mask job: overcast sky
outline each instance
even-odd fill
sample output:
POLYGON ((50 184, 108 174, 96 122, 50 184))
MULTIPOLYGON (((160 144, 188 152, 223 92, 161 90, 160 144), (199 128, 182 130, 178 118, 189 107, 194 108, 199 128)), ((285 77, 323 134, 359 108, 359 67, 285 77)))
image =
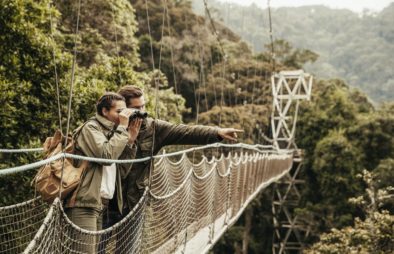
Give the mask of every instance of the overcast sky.
MULTIPOLYGON (((360 12, 364 9, 369 9, 373 11, 379 11, 390 4, 392 2, 394 2, 394 0, 271 0, 270 3, 271 7, 295 6, 312 5, 323 5, 327 6, 331 8, 345 8, 350 9, 356 12, 360 12)), ((267 0, 218 0, 224 2, 233 2, 239 4, 245 5, 249 5, 253 2, 262 7, 265 8, 267 7, 267 0)))

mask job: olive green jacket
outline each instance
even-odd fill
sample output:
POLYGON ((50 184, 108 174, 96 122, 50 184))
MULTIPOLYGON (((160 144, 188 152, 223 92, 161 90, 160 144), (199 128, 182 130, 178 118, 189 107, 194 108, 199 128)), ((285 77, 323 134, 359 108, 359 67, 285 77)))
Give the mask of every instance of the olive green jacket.
MULTIPOLYGON (((156 155, 162 147, 169 145, 189 144, 190 145, 200 145, 213 143, 221 141, 222 139, 218 134, 218 129, 215 127, 203 126, 201 125, 189 126, 182 124, 173 124, 160 120, 153 120, 151 117, 144 120, 133 149, 133 155, 135 152, 135 158, 144 158, 152 155, 152 145, 153 147, 153 155, 156 155), (155 133, 155 138, 153 143, 153 133, 155 133)), ((149 161, 138 163, 133 163, 132 169, 123 183, 123 194, 127 199, 125 210, 127 211, 131 210, 138 202, 145 188, 148 184, 150 167, 151 162, 149 161)))
MULTIPOLYGON (((90 157, 109 159, 130 159, 134 158, 132 149, 128 144, 128 131, 123 127, 118 127, 114 130, 115 124, 102 116, 96 114, 96 116, 91 118, 82 128, 76 140, 76 150, 81 152, 81 154, 90 157)), ((109 164, 90 162, 85 170, 80 183, 76 190, 76 195, 75 204, 71 205, 70 196, 66 201, 66 207, 88 207, 100 210, 103 209, 100 192, 103 166, 109 164)), ((121 180, 122 176, 126 176, 131 168, 131 164, 117 164, 116 184, 115 189, 118 207, 123 207, 123 202, 121 180)))

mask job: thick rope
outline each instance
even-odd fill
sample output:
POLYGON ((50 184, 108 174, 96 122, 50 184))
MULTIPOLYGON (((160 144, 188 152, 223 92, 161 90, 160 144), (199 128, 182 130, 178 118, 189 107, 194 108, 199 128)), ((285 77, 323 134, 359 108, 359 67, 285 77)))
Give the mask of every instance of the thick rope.
POLYGON ((277 151, 271 150, 274 146, 250 145, 241 143, 235 144, 231 144, 215 143, 209 145, 191 148, 184 150, 172 153, 164 154, 137 159, 122 160, 106 159, 101 158, 89 157, 79 155, 64 153, 60 153, 52 157, 40 161, 25 165, 10 168, 0 169, 0 176, 8 175, 25 171, 38 168, 51 162, 60 159, 65 158, 69 158, 89 161, 99 163, 109 163, 107 164, 117 163, 121 164, 126 163, 137 163, 151 160, 152 159, 159 159, 163 157, 168 157, 182 155, 182 154, 192 152, 209 148, 221 148, 219 147, 235 148, 237 147, 247 149, 254 150, 258 152, 277 153, 285 154, 293 152, 291 150, 287 151, 277 151), (263 150, 265 149, 271 149, 269 150, 263 150))
POLYGON ((41 148, 23 148, 19 149, 0 149, 0 153, 24 153, 37 152, 41 152, 45 149, 41 148))

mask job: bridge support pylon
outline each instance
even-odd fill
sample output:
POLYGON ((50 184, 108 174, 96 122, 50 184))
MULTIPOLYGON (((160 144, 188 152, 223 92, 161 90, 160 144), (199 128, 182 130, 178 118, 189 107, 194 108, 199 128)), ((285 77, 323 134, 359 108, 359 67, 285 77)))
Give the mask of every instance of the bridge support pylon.
POLYGON ((298 206, 301 198, 301 188, 305 181, 297 178, 302 167, 302 154, 299 149, 294 156, 292 169, 282 178, 273 185, 273 195, 272 208, 274 229, 273 238, 272 253, 275 254, 301 253, 304 248, 304 243, 309 234, 309 228, 303 223, 295 212, 295 210, 298 206))
POLYGON ((302 164, 303 157, 302 151, 298 149, 295 140, 295 136, 296 126, 300 102, 303 100, 310 100, 311 96, 313 77, 302 70, 297 70, 293 71, 282 71, 278 73, 274 73, 271 78, 272 86, 273 102, 271 120, 272 144, 278 150, 294 150, 293 168, 283 177, 273 185, 273 194, 272 207, 274 230, 272 249, 272 253, 276 254, 289 253, 301 253, 304 247, 305 238, 309 235, 309 230, 296 214, 295 210, 299 204, 301 198, 300 187, 305 181, 298 179, 302 164))

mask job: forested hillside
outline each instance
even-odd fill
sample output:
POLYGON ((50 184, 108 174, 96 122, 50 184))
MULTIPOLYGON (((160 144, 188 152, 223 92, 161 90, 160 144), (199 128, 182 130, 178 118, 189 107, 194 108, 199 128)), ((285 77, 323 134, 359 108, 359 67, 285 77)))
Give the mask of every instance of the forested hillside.
MULTIPOLYGON (((71 130, 93 114, 97 98, 105 91, 115 91, 125 84, 134 84, 143 88, 147 96, 147 108, 150 115, 174 122, 198 123, 245 129, 239 142, 262 143, 261 133, 269 134, 269 118, 272 104, 270 78, 272 69, 270 52, 263 48, 257 54, 232 30, 220 23, 214 23, 219 35, 215 37, 210 20, 192 12, 191 1, 148 1, 148 11, 144 0, 99 1, 95 0, 82 1, 78 30, 76 34, 78 1, 56 1, 54 6, 49 0, 5 0, 0 3, 0 103, 3 107, 0 116, 0 148, 38 147, 60 125, 57 98, 57 83, 60 91, 59 101, 62 127, 65 132, 68 94, 72 78, 73 57, 75 57, 75 80, 71 114, 71 130), (157 104, 158 116, 154 113, 157 104)), ((384 188, 393 186, 394 126, 394 103, 387 103, 378 107, 371 103, 365 94, 350 87, 334 73, 327 80, 317 75, 311 102, 301 104, 296 141, 299 147, 305 150, 305 162, 301 177, 307 181, 301 192, 303 199, 298 211, 311 229, 310 243, 317 242, 320 236, 333 228, 344 229, 320 244, 335 244, 335 239, 346 239, 349 228, 357 233, 367 229, 383 229, 377 244, 381 251, 393 249, 393 201, 381 201, 371 209, 349 203, 348 199, 374 193, 392 195, 392 191, 384 188), (359 177, 365 168, 374 175, 367 184, 359 177)), ((233 226, 214 248, 213 253, 238 253, 243 247, 250 253, 270 253, 273 233, 270 189, 266 189, 248 208, 237 224, 233 226), (252 220, 252 225, 245 223, 252 220)), ((296 14, 290 9, 279 9, 274 12, 274 26, 286 25, 290 29, 297 31, 297 38, 303 38, 305 44, 295 48, 284 40, 277 40, 277 70, 291 70, 309 66, 318 58, 313 46, 318 41, 307 38, 304 29, 296 29, 298 22, 281 23, 278 13, 287 10, 289 15, 296 14)), ((0 178, 0 206, 22 202, 34 194, 30 185, 34 170, 29 172, 0 178)), ((28 163, 39 159, 41 155, 12 155, 0 154, 0 168, 28 163)), ((353 32, 354 41, 361 42, 354 33, 363 31, 368 22, 361 26, 355 21, 361 18, 345 11, 349 19, 349 24, 341 29, 353 32)), ((392 58, 382 60, 376 56, 376 67, 386 72, 386 82, 392 74, 392 58)), ((388 24, 379 35, 369 34, 371 41, 394 40, 388 24)), ((323 41, 330 22, 321 22, 308 32, 319 30, 323 41)), ((393 45, 374 45, 374 50, 387 57, 393 45)), ((375 17, 367 16, 361 19, 374 20, 379 17, 389 23, 391 16, 385 16, 392 6, 375 17)), ((347 59, 352 51, 339 48, 334 50, 339 58, 347 59)), ((382 95, 387 101, 391 98, 393 90, 387 89, 382 95)), ((253 16, 251 11, 245 17, 245 31, 253 16)), ((323 12, 332 13, 330 9, 315 7, 315 12, 323 12)), ((341 67, 346 74, 355 61, 348 61, 348 67, 341 67)), ((376 242, 364 242, 366 250, 376 242)), ((315 15, 306 7, 307 17, 315 15)), ((363 57, 369 59, 368 46, 363 57)), ((265 44, 257 41, 256 32, 256 46, 265 44)), ((233 20, 240 27, 241 21, 233 20)), ((274 27, 276 36, 280 30, 274 27)), ((345 36, 344 43, 350 40, 345 36)), ((237 17, 236 12, 231 17, 237 17)))
MULTIPOLYGON (((294 47, 312 50, 319 55, 318 60, 312 64, 307 64, 304 68, 322 78, 340 78, 346 80, 351 86, 359 88, 364 92, 376 103, 394 100, 394 2, 389 6, 377 14, 366 12, 361 15, 345 9, 332 9, 322 6, 310 6, 272 9, 272 21, 273 35, 275 39, 283 39, 287 41, 294 47)), ((243 6, 211 0, 209 4, 215 17, 238 34, 251 45, 255 52, 265 51, 265 45, 269 43, 269 21, 267 9, 261 9, 257 5, 243 6)), ((193 5, 196 12, 204 15, 204 6, 202 1, 194 0, 193 5)))

